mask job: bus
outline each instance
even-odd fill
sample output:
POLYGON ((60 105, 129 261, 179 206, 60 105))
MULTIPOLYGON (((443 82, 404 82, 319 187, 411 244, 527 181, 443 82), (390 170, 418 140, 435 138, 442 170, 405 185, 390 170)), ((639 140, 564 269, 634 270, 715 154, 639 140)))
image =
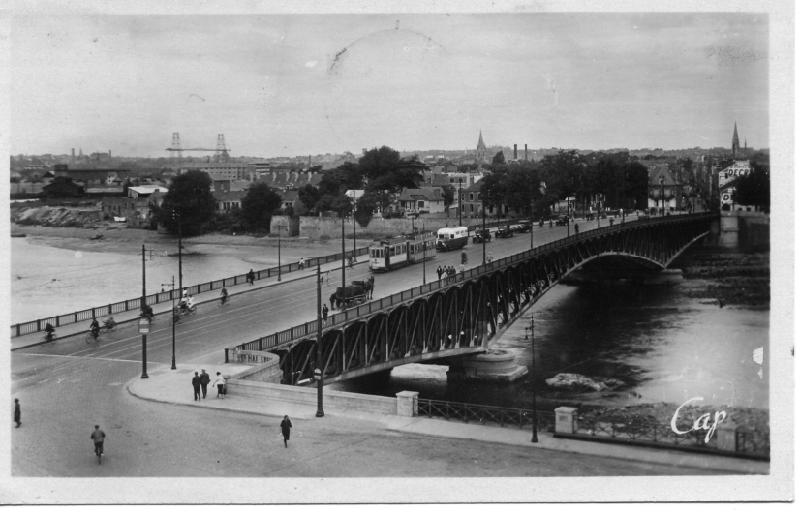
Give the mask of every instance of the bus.
POLYGON ((398 236, 388 239, 374 241, 369 248, 369 266, 372 271, 389 271, 393 269, 432 259, 436 256, 434 249, 436 238, 432 231, 398 236))
POLYGON ((468 238, 468 227, 445 227, 438 230, 437 235, 436 248, 440 251, 448 251, 462 248, 467 244, 468 238))

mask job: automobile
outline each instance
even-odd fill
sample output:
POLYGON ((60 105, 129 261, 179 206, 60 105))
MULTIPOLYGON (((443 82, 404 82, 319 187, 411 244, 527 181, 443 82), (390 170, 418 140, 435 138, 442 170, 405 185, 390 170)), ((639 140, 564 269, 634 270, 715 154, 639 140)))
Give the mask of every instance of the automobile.
POLYGON ((518 231, 522 233, 530 232, 532 229, 532 223, 529 221, 523 221, 519 226, 519 227, 518 231))
POLYGON ((502 227, 497 230, 495 234, 497 238, 508 238, 513 237, 513 232, 510 227, 502 227))
POLYGON ((491 241, 491 234, 489 229, 477 229, 473 238, 473 243, 481 243, 485 240, 487 242, 491 241))
POLYGON ((508 228, 513 232, 521 232, 522 230, 522 225, 518 224, 513 224, 515 225, 510 225, 508 228))
POLYGON ((565 215, 563 216, 559 216, 556 221, 556 226, 567 226, 569 223, 569 217, 565 215))

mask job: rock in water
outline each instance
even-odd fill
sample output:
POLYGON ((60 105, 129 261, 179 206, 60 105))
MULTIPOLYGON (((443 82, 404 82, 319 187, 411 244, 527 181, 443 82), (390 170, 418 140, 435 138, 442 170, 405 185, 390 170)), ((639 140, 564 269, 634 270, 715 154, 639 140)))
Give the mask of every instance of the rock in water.
POLYGON ((613 387, 617 385, 616 383, 611 381, 616 379, 607 379, 611 384, 608 385, 602 381, 596 380, 579 374, 567 373, 560 373, 555 376, 545 380, 546 384, 555 389, 562 389, 584 391, 601 391, 609 389, 609 385, 613 387))

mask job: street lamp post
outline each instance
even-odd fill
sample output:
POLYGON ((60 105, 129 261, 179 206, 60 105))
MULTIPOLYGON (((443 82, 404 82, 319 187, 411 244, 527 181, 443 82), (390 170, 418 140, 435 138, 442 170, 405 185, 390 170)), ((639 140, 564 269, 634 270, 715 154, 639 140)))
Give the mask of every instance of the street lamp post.
POLYGON ((659 178, 659 180, 661 188, 661 215, 664 216, 665 214, 664 193, 664 177, 662 174, 659 178))
POLYGON ((482 217, 482 235, 481 239, 482 243, 482 253, 483 251, 482 260, 482 264, 485 265, 486 263, 486 229, 485 225, 486 221, 485 208, 485 200, 483 192, 481 192, 482 217))
POLYGON ((172 348, 171 367, 172 371, 176 369, 175 351, 175 317, 174 313, 175 309, 174 289, 175 285, 174 274, 170 283, 162 283, 161 286, 163 287, 170 286, 170 295, 172 303, 172 315, 171 338, 172 348))
POLYGON ((356 210, 355 208, 356 202, 355 195, 355 191, 353 191, 353 205, 352 209, 353 223, 353 252, 352 256, 355 262, 356 254, 356 221, 355 214, 356 210))
POLYGON ((341 273, 342 277, 342 288, 346 287, 345 266, 345 218, 344 220, 345 213, 342 209, 341 216, 342 223, 341 228, 342 236, 341 240, 342 256, 342 269, 341 273))
POLYGON ((317 338, 314 377, 317 382, 317 408, 316 417, 324 417, 323 402, 323 378, 322 347, 322 311, 321 307, 322 303, 321 286, 322 279, 319 259, 317 259, 317 338))
POLYGON ((459 184, 458 203, 459 225, 460 227, 462 224, 462 208, 461 204, 462 190, 462 178, 459 178, 459 184))
POLYGON ((535 379, 536 375, 535 370, 535 347, 534 324, 534 319, 532 314, 531 317, 531 326, 530 324, 531 338, 532 364, 531 372, 532 376, 531 378, 532 398, 532 437, 531 441, 535 443, 538 442, 538 420, 537 409, 536 394, 535 379))
POLYGON ((423 285, 427 284, 426 283, 426 261, 427 253, 426 255, 427 243, 427 239, 425 238, 424 219, 422 225, 422 229, 423 255, 423 285))
POLYGON ((277 281, 281 281, 282 280, 281 271, 281 231, 283 227, 282 225, 276 225, 276 227, 278 231, 278 274, 277 281))
POLYGON ((143 322, 148 319, 144 315, 144 307, 146 304, 146 285, 145 262, 145 245, 142 245, 142 291, 141 304, 143 308, 143 314, 140 323, 140 330, 142 338, 142 369, 141 378, 143 379, 148 378, 147 369, 147 331, 149 327, 143 329, 143 322))
POLYGON ((179 290, 182 294, 183 289, 182 284, 182 221, 180 213, 176 209, 172 209, 172 214, 173 220, 177 221, 178 235, 178 247, 179 269, 179 284, 179 290))

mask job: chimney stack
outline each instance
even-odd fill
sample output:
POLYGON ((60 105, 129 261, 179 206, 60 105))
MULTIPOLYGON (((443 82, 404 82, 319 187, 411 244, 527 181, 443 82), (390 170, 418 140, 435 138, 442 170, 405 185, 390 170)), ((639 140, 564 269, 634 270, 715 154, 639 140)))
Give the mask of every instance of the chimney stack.
POLYGON ((514 144, 513 158, 516 162, 517 158, 517 144, 514 144))
POLYGON ((525 161, 528 161, 528 146, 529 145, 525 144, 524 155, 525 161))

